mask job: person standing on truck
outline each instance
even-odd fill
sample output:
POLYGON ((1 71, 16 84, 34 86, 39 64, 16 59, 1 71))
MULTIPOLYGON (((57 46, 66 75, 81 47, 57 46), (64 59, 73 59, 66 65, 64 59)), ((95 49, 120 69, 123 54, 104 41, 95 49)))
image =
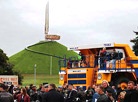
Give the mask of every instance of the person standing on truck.
POLYGON ((81 67, 85 67, 88 63, 86 61, 86 55, 85 55, 80 52, 79 51, 79 55, 81 56, 81 67))
POLYGON ((104 47, 100 52, 100 68, 105 68, 106 55, 106 48, 104 47))
POLYGON ((116 65, 117 53, 115 49, 114 48, 112 54, 111 52, 111 57, 112 69, 115 69, 116 67, 116 65))
POLYGON ((99 54, 97 50, 94 56, 95 60, 94 61, 94 68, 99 66, 98 65, 99 54))
POLYGON ((3 83, 0 83, 0 102, 14 102, 14 100, 13 95, 8 92, 5 91, 6 87, 3 83))
POLYGON ((79 51, 79 55, 81 56, 81 61, 84 63, 86 63, 86 56, 80 52, 79 51))
POLYGON ((79 52, 78 57, 78 67, 83 67, 81 66, 82 62, 82 59, 81 52, 79 52))
POLYGON ((106 54, 106 68, 109 69, 110 67, 111 54, 112 53, 108 52, 106 54))

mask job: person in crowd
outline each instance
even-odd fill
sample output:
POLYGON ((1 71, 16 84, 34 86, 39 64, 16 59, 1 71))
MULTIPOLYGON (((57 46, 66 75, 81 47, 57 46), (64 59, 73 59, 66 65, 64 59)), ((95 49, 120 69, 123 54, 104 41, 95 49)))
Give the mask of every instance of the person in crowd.
POLYGON ((92 87, 90 85, 86 91, 86 100, 88 100, 88 102, 91 102, 92 100, 92 96, 94 93, 94 91, 92 87))
POLYGON ((68 84, 66 83, 64 83, 62 87, 63 87, 62 91, 63 89, 63 94, 65 100, 67 96, 68 88, 67 90, 68 84))
POLYGON ((66 96, 65 102, 75 102, 77 97, 77 93, 76 88, 75 90, 73 84, 69 84, 68 87, 67 98, 66 96))
POLYGON ((95 92, 92 97, 92 102, 97 102, 98 97, 99 99, 98 88, 95 88, 95 92))
POLYGON ((33 89, 32 91, 33 84, 30 84, 29 89, 28 88, 27 92, 30 97, 33 93, 33 89))
POLYGON ((31 88, 30 93, 30 99, 31 101, 35 101, 38 100, 37 88, 34 84, 31 88))
POLYGON ((106 93, 106 94, 108 98, 109 102, 115 102, 115 99, 113 98, 112 91, 111 90, 107 90, 106 93))
POLYGON ((42 85, 40 92, 38 94, 38 98, 39 102, 42 102, 43 96, 43 94, 48 92, 48 84, 43 84, 45 85, 42 85))
POLYGON ((136 90, 138 90, 138 84, 136 84, 136 90))
POLYGON ((39 84, 39 89, 38 87, 37 92, 41 91, 41 89, 43 85, 41 84, 39 84))
POLYGON ((114 99, 116 100, 116 93, 115 93, 113 88, 109 86, 109 84, 107 80, 103 80, 102 83, 102 87, 106 90, 104 92, 106 93, 107 90, 111 92, 114 99))
POLYGON ((124 102, 124 98, 126 93, 126 91, 121 91, 123 92, 120 92, 118 100, 118 102, 124 102))
POLYGON ((30 100, 36 102, 34 101, 38 101, 38 97, 37 88, 34 84, 32 87, 32 93, 30 95, 30 100))
POLYGON ((105 89, 104 91, 104 87, 100 86, 98 87, 98 91, 97 91, 99 95, 99 96, 96 102, 110 102, 108 99, 107 95, 104 93, 105 89))
MULTIPOLYGON (((39 90, 37 89, 38 98, 39 102, 42 102, 42 98, 44 93, 45 93, 45 85, 42 85, 41 88, 41 90, 39 90)), ((39 87, 39 89, 40 89, 40 88, 39 87)))
POLYGON ((119 97, 120 99, 120 92, 122 92, 123 91, 120 84, 117 86, 117 93, 116 97, 117 101, 119 97))
POLYGON ((112 54, 111 52, 111 57, 112 69, 115 69, 116 67, 116 60, 118 56, 117 57, 117 53, 115 49, 114 48, 112 54))
POLYGON ((17 102, 30 102, 30 98, 28 94, 27 93, 26 89, 24 88, 22 88, 21 91, 21 93, 17 95, 17 102))
POLYGON ((48 92, 43 94, 43 97, 42 102, 64 102, 64 98, 63 95, 56 91, 56 85, 54 84, 49 84, 48 87, 49 92, 48 90, 48 92))
POLYGON ((14 102, 14 100, 13 95, 6 91, 5 90, 6 88, 4 84, 2 83, 0 83, 0 102, 14 102))
MULTIPOLYGON (((5 86, 5 91, 9 92, 10 94, 9 90, 9 88, 8 84, 4 84, 5 86)), ((12 93, 13 95, 13 92, 12 93)))
POLYGON ((94 84, 93 83, 92 88, 92 89, 95 94, 95 89, 99 87, 98 86, 94 84))
POLYGON ((62 94, 64 97, 63 88, 62 86, 58 86, 56 90, 58 90, 56 91, 62 94))
POLYGON ((14 87, 13 95, 14 99, 17 99, 17 94, 18 96, 21 92, 21 88, 20 88, 16 86, 17 87, 14 87))
POLYGON ((29 94, 29 86, 25 86, 25 88, 27 92, 28 96, 29 94))
POLYGON ((83 86, 80 86, 78 89, 77 95, 78 99, 78 101, 76 102, 86 102, 86 94, 83 89, 83 86))
POLYGON ((117 96, 117 91, 114 85, 113 84, 112 88, 114 91, 117 96))
POLYGON ((45 84, 44 87, 44 91, 47 92, 50 90, 48 88, 49 84, 45 84))
POLYGON ((105 46, 100 52, 100 68, 104 68, 105 66, 106 54, 107 52, 105 46))
POLYGON ((9 90, 9 93, 13 94, 13 91, 14 85, 12 85, 10 86, 8 92, 9 90))
POLYGON ((135 88, 134 90, 135 83, 133 81, 129 81, 128 84, 126 92, 124 99, 124 102, 138 102, 138 92, 135 88))

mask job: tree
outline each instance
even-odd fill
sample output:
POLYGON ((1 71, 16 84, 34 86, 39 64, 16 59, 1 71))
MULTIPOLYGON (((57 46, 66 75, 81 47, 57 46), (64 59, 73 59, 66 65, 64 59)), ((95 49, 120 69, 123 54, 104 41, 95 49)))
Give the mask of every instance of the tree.
POLYGON ((0 75, 18 75, 18 83, 21 84, 22 84, 22 81, 23 77, 18 71, 14 71, 13 69, 14 65, 9 62, 9 59, 3 51, 4 50, 0 49, 0 75))
POLYGON ((138 56, 138 32, 135 32, 134 30, 135 35, 136 33, 136 38, 133 39, 129 41, 135 44, 132 46, 133 50, 134 51, 136 56, 138 56))

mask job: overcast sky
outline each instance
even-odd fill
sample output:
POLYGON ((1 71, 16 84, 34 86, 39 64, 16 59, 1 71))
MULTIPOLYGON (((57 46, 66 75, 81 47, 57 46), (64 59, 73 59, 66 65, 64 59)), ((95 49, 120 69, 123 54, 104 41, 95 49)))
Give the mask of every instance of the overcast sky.
MULTIPOLYGON (((134 39, 135 35, 132 30, 138 31, 137 27, 138 25, 138 0, 49 0, 49 7, 50 11, 49 16, 50 22, 49 20, 50 25, 49 34, 56 34, 61 36, 61 38, 58 42, 66 46, 79 45, 84 45, 96 43, 114 42, 119 43, 126 43, 132 46, 132 43, 130 43, 130 39, 134 39)), ((45 9, 47 0, 0 0, 0 48, 4 50, 7 55, 10 56, 22 50, 26 47, 30 45, 34 44, 44 39, 45 9)))

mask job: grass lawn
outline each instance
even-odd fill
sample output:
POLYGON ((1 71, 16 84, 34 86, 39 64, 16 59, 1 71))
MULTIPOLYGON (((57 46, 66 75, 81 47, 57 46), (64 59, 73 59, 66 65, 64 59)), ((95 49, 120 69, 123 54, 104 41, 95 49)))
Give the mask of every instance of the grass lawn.
MULTIPOLYGON (((59 76, 57 75, 52 75, 40 74, 36 74, 36 86, 39 86, 39 84, 46 83, 53 83, 57 85, 58 87, 59 83, 59 76)), ((34 74, 22 74, 23 78, 24 76, 23 82, 23 86, 30 85, 30 84, 34 84, 34 74)))

